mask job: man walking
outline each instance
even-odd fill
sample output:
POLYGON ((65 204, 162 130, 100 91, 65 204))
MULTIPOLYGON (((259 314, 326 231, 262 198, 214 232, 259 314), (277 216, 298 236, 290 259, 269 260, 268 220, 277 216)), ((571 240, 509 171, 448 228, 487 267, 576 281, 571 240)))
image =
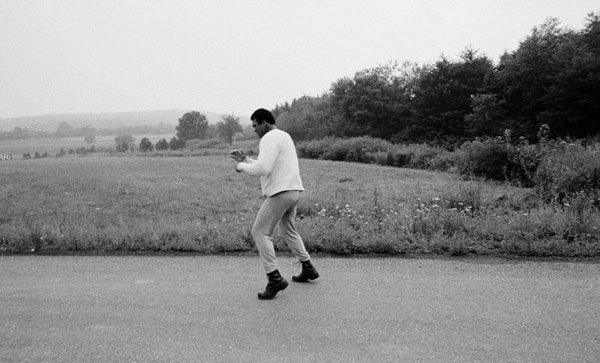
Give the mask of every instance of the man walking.
POLYGON ((266 300, 275 298, 276 294, 287 287, 288 283, 280 274, 273 243, 273 232, 278 223, 288 246, 294 255, 302 263, 302 270, 300 274, 291 278, 295 282, 305 282, 318 278, 319 274, 310 261, 310 256, 306 250, 302 239, 295 227, 295 219, 298 201, 301 193, 304 190, 299 171, 299 165, 295 147, 290 135, 276 127, 274 118, 271 112, 262 108, 255 111, 251 116, 253 127, 260 139, 259 146, 259 154, 256 160, 249 158, 240 150, 231 151, 231 158, 237 161, 236 171, 255 176, 260 176, 262 193, 266 198, 259 211, 252 229, 252 236, 257 247, 264 269, 267 274, 268 284, 263 292, 258 293, 258 298, 266 300))

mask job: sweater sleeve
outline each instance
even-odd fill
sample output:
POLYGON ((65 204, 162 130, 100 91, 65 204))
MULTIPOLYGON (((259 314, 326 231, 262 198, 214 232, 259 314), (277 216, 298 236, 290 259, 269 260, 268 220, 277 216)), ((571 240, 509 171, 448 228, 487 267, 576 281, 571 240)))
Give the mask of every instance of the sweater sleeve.
POLYGON ((254 176, 264 176, 268 175, 272 172, 277 156, 277 144, 275 139, 271 137, 263 137, 259 146, 259 154, 257 160, 247 160, 251 162, 242 162, 237 165, 237 169, 254 176))

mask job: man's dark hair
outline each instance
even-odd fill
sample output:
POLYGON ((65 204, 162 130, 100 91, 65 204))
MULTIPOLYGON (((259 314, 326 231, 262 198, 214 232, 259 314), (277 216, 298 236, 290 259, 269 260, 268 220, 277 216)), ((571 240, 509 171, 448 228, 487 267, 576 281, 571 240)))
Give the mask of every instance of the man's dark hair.
POLYGON ((269 111, 263 108, 261 108, 254 111, 255 112, 251 115, 250 119, 254 121, 254 119, 257 123, 261 124, 265 121, 270 124, 275 124, 275 120, 273 114, 269 111))

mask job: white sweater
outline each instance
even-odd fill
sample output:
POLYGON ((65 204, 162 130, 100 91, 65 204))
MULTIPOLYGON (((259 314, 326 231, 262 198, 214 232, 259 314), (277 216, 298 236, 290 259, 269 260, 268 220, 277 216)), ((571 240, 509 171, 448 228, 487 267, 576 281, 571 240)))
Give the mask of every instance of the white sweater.
POLYGON ((261 177, 261 184, 262 194, 269 197, 283 191, 295 190, 300 191, 304 190, 299 171, 299 165, 295 147, 293 141, 288 133, 279 129, 273 129, 265 134, 260 140, 259 145, 259 154, 257 160, 249 158, 237 165, 237 170, 245 172, 252 175, 261 177))

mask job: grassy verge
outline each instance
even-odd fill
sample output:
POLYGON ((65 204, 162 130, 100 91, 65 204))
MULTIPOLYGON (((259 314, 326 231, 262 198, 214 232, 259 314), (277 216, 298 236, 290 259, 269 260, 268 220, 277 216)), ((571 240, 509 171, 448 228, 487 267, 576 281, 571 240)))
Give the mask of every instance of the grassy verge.
MULTIPOLYGON (((221 253, 254 250, 250 229, 260 204, 258 179, 235 173, 225 150, 208 156, 154 157, 125 156, 116 158, 97 155, 82 157, 17 160, 4 164, 0 172, 2 214, 0 218, 0 253, 41 252, 45 253, 86 252, 176 252, 221 253)), ((583 195, 578 203, 551 206, 538 199, 531 189, 513 187, 505 184, 462 180, 455 174, 362 164, 315 160, 300 160, 306 190, 299 207, 298 228, 310 251, 344 255, 373 253, 396 254, 500 255, 582 257, 600 255, 600 214, 593 209, 581 207, 588 202, 583 195)), ((284 241, 277 237, 275 243, 278 250, 286 250, 284 241)))

